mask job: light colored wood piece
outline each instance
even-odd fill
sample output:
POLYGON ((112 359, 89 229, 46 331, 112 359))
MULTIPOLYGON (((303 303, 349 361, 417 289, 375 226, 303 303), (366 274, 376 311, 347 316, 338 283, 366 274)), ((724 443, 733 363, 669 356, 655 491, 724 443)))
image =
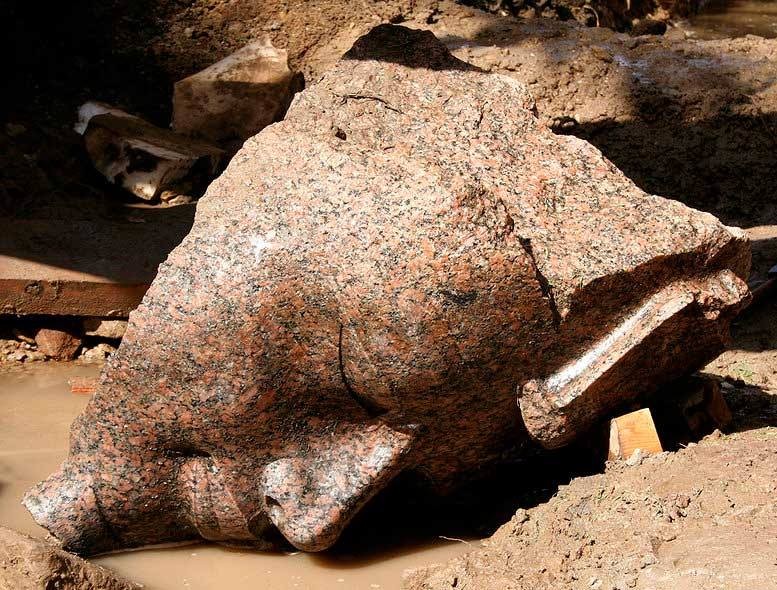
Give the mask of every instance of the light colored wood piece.
POLYGON ((613 419, 610 423, 610 434, 608 460, 628 459, 636 449, 641 449, 644 454, 659 453, 663 450, 650 410, 646 408, 613 419))

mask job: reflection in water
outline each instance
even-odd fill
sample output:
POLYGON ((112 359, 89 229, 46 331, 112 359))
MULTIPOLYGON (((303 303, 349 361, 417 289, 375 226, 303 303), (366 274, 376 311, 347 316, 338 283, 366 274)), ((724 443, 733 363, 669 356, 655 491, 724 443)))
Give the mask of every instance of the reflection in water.
POLYGON ((777 38, 777 2, 773 0, 713 0, 704 6, 701 13, 681 24, 682 28, 692 34, 693 38, 706 39, 719 39, 729 37, 742 37, 749 34, 756 35, 767 38, 777 38))
POLYGON ((32 520, 19 502, 22 495, 29 487, 57 468, 67 453, 67 434, 70 423, 74 417, 88 402, 87 396, 70 394, 66 379, 75 376, 92 376, 97 374, 98 368, 91 366, 78 366, 72 365, 66 368, 54 366, 37 366, 0 374, 0 524, 11 527, 29 534, 40 534, 42 530, 32 520))

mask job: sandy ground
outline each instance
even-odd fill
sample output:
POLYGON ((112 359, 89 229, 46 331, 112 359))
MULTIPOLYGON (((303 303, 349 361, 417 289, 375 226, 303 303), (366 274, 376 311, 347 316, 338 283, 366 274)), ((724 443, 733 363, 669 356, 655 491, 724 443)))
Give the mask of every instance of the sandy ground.
MULTIPOLYGON (((462 590, 555 589, 652 589, 697 590, 757 588, 761 590, 777 589, 777 428, 763 427, 719 437, 712 437, 682 450, 646 458, 640 465, 612 464, 604 474, 572 480, 548 502, 531 509, 521 510, 485 544, 484 548, 443 565, 408 574, 405 587, 412 590, 454 588, 462 590)), ((769 400, 768 419, 777 418, 775 401, 769 400)))

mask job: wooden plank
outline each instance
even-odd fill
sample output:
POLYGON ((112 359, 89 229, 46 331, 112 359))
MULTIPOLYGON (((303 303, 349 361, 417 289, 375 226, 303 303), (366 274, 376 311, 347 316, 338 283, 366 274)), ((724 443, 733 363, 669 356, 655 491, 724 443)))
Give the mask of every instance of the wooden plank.
POLYGON ((167 210, 147 210, 133 213, 132 220, 26 220, 0 219, 0 315, 53 315, 125 318, 139 303, 157 271, 158 266, 183 239, 191 227, 194 208, 174 207, 167 210))

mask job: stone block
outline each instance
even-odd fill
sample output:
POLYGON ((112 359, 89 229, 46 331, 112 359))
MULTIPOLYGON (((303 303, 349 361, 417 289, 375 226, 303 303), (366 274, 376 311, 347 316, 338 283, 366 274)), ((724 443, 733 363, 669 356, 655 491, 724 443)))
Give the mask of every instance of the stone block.
POLYGON ((224 154, 222 150, 208 143, 179 135, 169 130, 157 127, 135 116, 112 112, 94 115, 90 118, 83 135, 87 152, 95 168, 110 182, 122 187, 142 200, 154 200, 166 189, 183 188, 183 192, 195 191, 205 186, 219 171, 224 154))
POLYGON ((83 324, 85 335, 109 339, 121 339, 125 332, 127 326, 127 322, 123 320, 104 320, 97 318, 87 318, 83 320, 83 324))
POLYGON ((72 360, 81 346, 82 342, 80 337, 68 331, 45 328, 41 328, 36 333, 35 340, 38 350, 47 356, 56 360, 72 360))
POLYGON ((270 44, 269 39, 252 43, 205 69, 176 83, 174 90, 172 127, 176 132, 204 139, 224 146, 237 148, 246 139, 254 135, 268 125, 282 118, 294 94, 299 87, 299 78, 288 68, 286 51, 277 49, 270 44))

